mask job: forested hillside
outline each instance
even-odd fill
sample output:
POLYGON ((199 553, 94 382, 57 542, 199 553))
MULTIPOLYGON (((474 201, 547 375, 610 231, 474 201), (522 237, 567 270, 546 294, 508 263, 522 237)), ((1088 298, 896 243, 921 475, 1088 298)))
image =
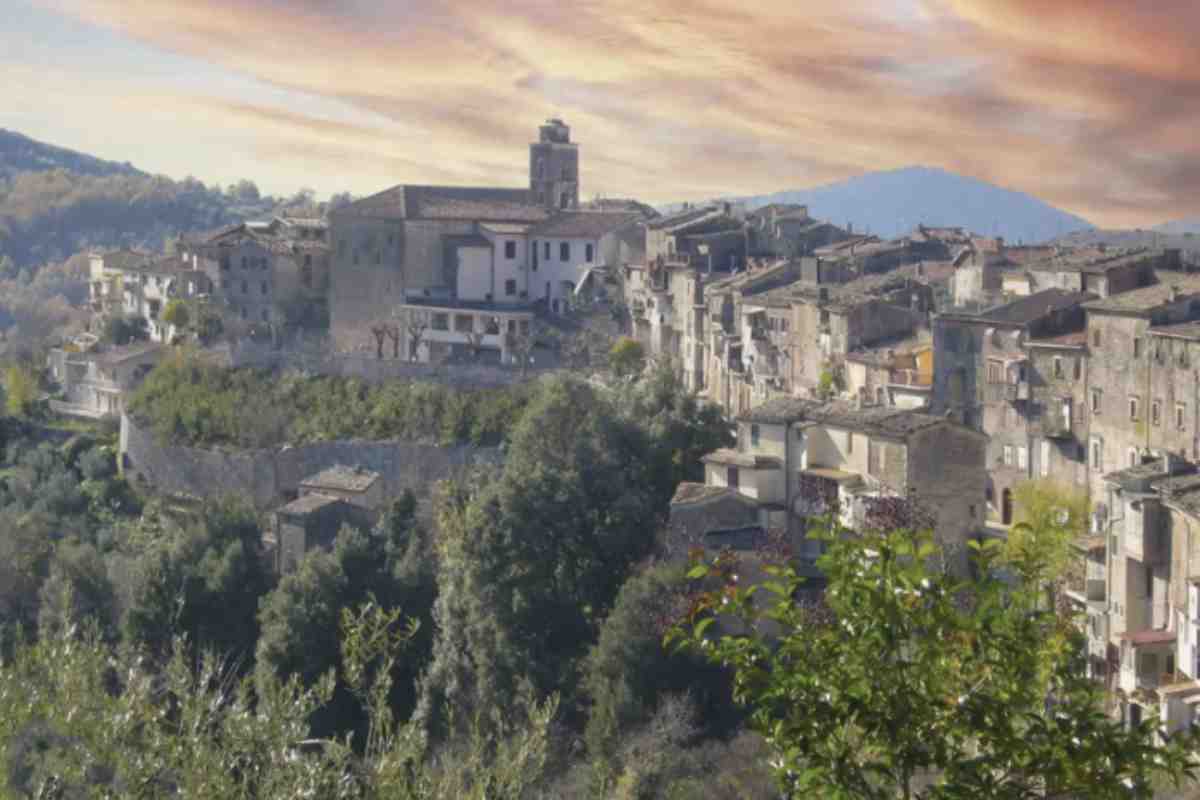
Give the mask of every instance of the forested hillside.
POLYGON ((140 246, 159 250, 167 239, 179 233, 210 229, 248 218, 261 217, 287 210, 310 214, 323 214, 326 205, 315 203, 312 191, 302 191, 289 198, 264 197, 253 182, 245 179, 223 189, 190 177, 178 181, 162 176, 151 176, 127 164, 103 161, 87 155, 37 142, 15 133, 0 130, 0 259, 5 257, 17 268, 36 269, 49 262, 60 261, 93 246, 140 246))

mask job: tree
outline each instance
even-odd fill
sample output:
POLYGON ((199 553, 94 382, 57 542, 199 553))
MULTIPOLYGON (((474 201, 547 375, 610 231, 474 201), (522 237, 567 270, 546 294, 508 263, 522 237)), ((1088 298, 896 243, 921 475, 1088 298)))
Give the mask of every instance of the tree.
POLYGON ((1001 560, 1029 574, 1030 579, 1046 587, 1052 605, 1072 568, 1080 564, 1073 551, 1072 542, 1087 534, 1089 503, 1085 492, 1069 485, 1044 479, 1024 481, 1015 487, 1016 520, 1005 541, 1001 560))
POLYGON ((258 682, 239 676, 227 661, 176 639, 162 665, 104 643, 85 623, 73 624, 36 642, 21 643, 0 664, 0 748, 5 755, 0 791, 7 797, 234 798, 316 797, 343 800, 402 798, 409 800, 517 800, 535 796, 545 782, 556 701, 528 705, 494 736, 471 725, 471 733, 434 752, 416 727, 398 721, 387 704, 390 674, 411 632, 400 614, 369 605, 343 610, 339 618, 340 669, 357 701, 366 709, 366 735, 358 751, 344 737, 314 738, 309 720, 329 702, 335 681, 331 672, 310 688, 273 676, 258 682))
POLYGON ((429 313, 410 309, 402 312, 401 323, 407 336, 408 346, 408 357, 410 361, 418 361, 420 345, 430 325, 429 313))
POLYGON ((597 620, 602 619, 629 572, 654 547, 653 533, 664 518, 667 502, 653 491, 647 436, 585 382, 563 376, 543 383, 511 434, 506 463, 500 476, 478 475, 475 481, 452 485, 439 504, 437 629, 431 666, 424 679, 419 713, 437 730, 442 726, 439 710, 447 700, 461 708, 494 708, 502 714, 506 698, 514 697, 527 680, 541 696, 572 686, 575 666, 594 638, 597 620))
POLYGON ((12 417, 24 417, 30 414, 38 397, 37 379, 29 369, 23 366, 14 364, 9 367, 5 374, 5 396, 6 412, 12 417))
POLYGON ((106 318, 101 334, 101 339, 107 343, 119 346, 125 345, 135 341, 144 341, 150 337, 146 320, 142 317, 114 315, 106 318))
POLYGON ((168 324, 173 326, 181 331, 189 327, 191 320, 189 311, 184 301, 177 299, 173 299, 167 305, 163 313, 163 320, 168 324))
POLYGON ((231 500, 206 505, 195 522, 172 531, 165 541, 155 543, 137 560, 132 598, 121 625, 126 639, 160 656, 170 648, 173 636, 183 632, 196 647, 213 650, 233 658, 249 658, 259 634, 256 615, 260 599, 269 589, 270 578, 259 552, 261 533, 251 508, 231 500))
POLYGON ((901 529, 852 533, 833 526, 822 533, 830 548, 818 563, 827 577, 828 622, 817 620, 793 599, 799 582, 791 567, 769 566, 767 582, 748 587, 730 582, 741 568, 729 563, 698 564, 689 575, 711 582, 673 636, 735 671, 735 697, 749 709, 753 726, 767 738, 779 782, 789 797, 886 798, 1151 798, 1150 780, 1161 772, 1175 778, 1191 775, 1193 736, 1180 736, 1158 748, 1152 719, 1127 729, 1104 715, 1098 687, 1083 675, 1080 635, 1073 622, 1038 608, 1038 587, 1023 583, 1014 588, 994 575, 1000 546, 993 542, 974 546, 980 578, 963 580, 931 567, 938 549, 930 532, 901 529), (779 631, 769 638, 758 625, 769 620, 779 631), (718 633, 734 621, 747 633, 718 633))
POLYGON ((636 376, 645 368, 646 359, 644 346, 636 340, 624 336, 615 343, 609 353, 609 361, 610 367, 618 378, 636 376))
POLYGON ((664 699, 689 693, 698 706, 697 726, 715 723, 714 727, 731 727, 728 680, 723 670, 695 654, 664 649, 661 638, 677 612, 686 605, 687 585, 684 565, 654 565, 631 577, 620 590, 612 610, 600 628, 598 640, 589 653, 583 667, 583 686, 590 703, 585 736, 591 758, 610 762, 617 757, 619 746, 633 730, 649 722, 664 699))

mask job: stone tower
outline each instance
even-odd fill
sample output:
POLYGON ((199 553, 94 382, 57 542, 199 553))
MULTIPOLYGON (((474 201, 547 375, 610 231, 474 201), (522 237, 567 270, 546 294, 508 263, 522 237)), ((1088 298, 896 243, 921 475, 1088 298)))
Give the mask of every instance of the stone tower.
POLYGON ((539 128, 539 141, 530 144, 530 186, 537 201, 552 209, 575 210, 579 208, 579 155, 577 145, 570 140, 570 129, 561 119, 550 119, 539 128))

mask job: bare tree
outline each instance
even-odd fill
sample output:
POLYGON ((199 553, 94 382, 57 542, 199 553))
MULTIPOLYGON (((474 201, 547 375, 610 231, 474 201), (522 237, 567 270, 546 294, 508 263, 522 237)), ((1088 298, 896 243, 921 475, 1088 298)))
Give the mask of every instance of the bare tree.
POLYGON ((388 327, 386 323, 377 323, 370 328, 370 331, 374 337, 376 342, 376 351, 378 360, 383 360, 383 351, 384 341, 388 334, 388 327))
POLYGON ((523 377, 527 374, 530 363, 532 359, 532 354, 537 342, 537 320, 531 319, 527 327, 522 331, 514 333, 510 332, 505 334, 507 347, 509 351, 518 362, 521 368, 521 373, 523 377))
POLYGON ((413 361, 417 360, 419 347, 430 325, 428 312, 408 309, 400 312, 400 317, 408 338, 409 360, 413 361))
POLYGON ((469 332, 464 332, 464 337, 468 346, 471 351, 472 360, 477 360, 479 356, 482 347, 482 343, 485 333, 473 330, 469 332))

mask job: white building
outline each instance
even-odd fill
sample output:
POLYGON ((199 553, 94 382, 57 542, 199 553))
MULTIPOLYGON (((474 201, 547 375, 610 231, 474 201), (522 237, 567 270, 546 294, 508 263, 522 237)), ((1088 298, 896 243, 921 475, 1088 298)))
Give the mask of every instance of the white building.
POLYGON ((48 356, 48 367, 53 380, 60 386, 60 398, 51 399, 51 408, 58 413, 90 418, 119 417, 124 411, 127 395, 161 359, 163 352, 162 345, 151 342, 141 342, 119 347, 99 347, 94 336, 86 334, 63 346, 51 350, 48 356))
POLYGON ((209 276, 191 260, 127 250, 120 250, 107 253, 93 253, 90 258, 89 295, 93 311, 99 314, 119 314, 144 320, 151 340, 157 342, 169 342, 180 332, 161 318, 167 306, 173 299, 186 299, 208 295, 213 290, 213 283, 209 276))

